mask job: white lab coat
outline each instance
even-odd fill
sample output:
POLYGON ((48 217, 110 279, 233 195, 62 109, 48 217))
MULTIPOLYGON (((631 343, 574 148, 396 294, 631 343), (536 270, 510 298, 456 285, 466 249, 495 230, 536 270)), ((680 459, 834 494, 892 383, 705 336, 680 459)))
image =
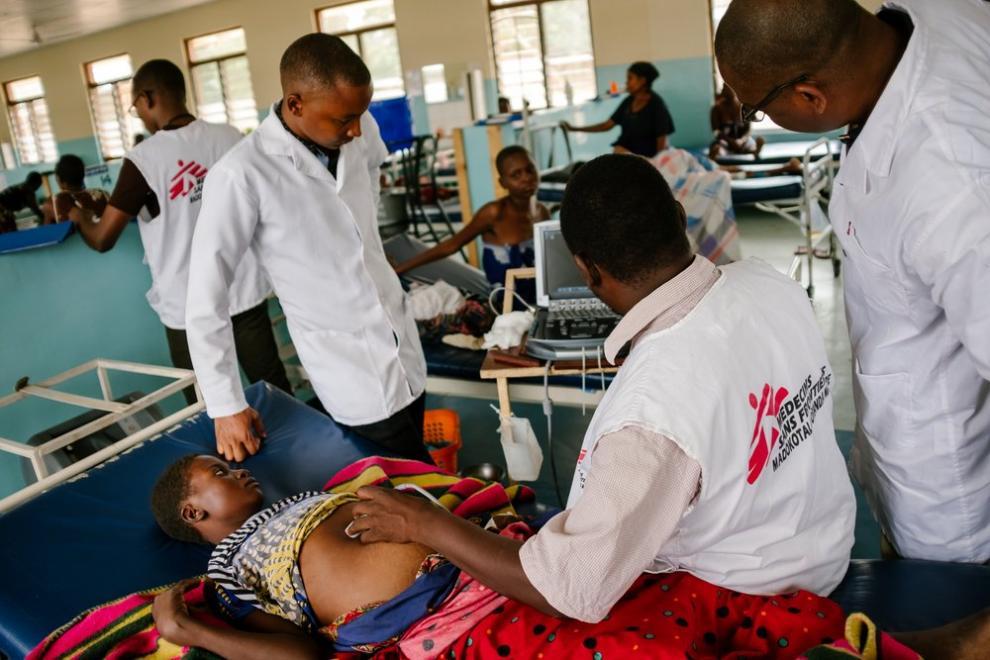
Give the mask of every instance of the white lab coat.
POLYGON ((830 207, 831 220, 845 255, 845 297, 854 358, 854 390, 859 422, 852 466, 883 529, 903 556, 975 563, 990 560, 990 103, 990 3, 979 0, 897 0, 884 6, 908 12, 915 28, 906 52, 856 142, 844 155, 830 207))
POLYGON ((210 417, 230 415, 246 408, 235 357, 232 330, 226 302, 232 272, 245 253, 254 252, 270 280, 286 314, 289 330, 301 361, 322 404, 337 421, 353 426, 382 421, 412 403, 425 390, 425 363, 415 322, 407 310, 404 292, 384 253, 377 228, 379 169, 387 154, 374 118, 367 112, 360 118, 363 135, 342 147, 336 181, 315 155, 285 129, 273 110, 259 128, 230 151, 208 174, 191 257, 187 328, 191 355, 210 417))

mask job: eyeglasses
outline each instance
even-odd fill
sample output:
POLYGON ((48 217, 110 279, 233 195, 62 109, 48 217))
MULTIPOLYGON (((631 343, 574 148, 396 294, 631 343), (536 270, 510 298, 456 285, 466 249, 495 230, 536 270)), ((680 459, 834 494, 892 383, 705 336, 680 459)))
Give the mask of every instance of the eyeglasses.
POLYGON ((151 90, 141 90, 134 98, 128 110, 131 117, 136 118, 140 118, 136 107, 137 100, 138 101, 142 95, 147 97, 150 102, 151 96, 151 90))
POLYGON ((806 74, 802 74, 797 77, 773 88, 761 101, 754 105, 750 106, 744 103, 741 106, 741 118, 745 121, 751 121, 760 122, 766 117, 765 108, 775 100, 785 90, 789 87, 807 81, 810 77, 806 74))

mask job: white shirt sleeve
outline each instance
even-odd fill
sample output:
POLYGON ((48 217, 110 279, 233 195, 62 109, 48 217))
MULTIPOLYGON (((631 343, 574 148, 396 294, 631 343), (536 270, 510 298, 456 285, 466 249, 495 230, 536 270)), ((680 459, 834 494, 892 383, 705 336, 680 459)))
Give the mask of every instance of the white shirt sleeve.
POLYGON ((381 166, 388 157, 388 150, 381 136, 379 126, 371 113, 366 111, 364 125, 362 129, 366 140, 366 147, 367 163, 369 170, 373 197, 372 201, 375 209, 379 207, 381 187, 381 166))
POLYGON ((924 228, 911 243, 907 255, 910 265, 930 288, 932 300, 944 310, 949 325, 972 359, 977 370, 984 379, 990 380, 990 306, 987 302, 990 289, 990 171, 959 173, 963 177, 976 177, 972 184, 967 186, 952 200, 944 200, 947 204, 937 218, 925 218, 924 228))
POLYGON ((213 418, 235 414, 247 408, 235 348, 232 323, 229 311, 229 291, 236 269, 242 258, 250 249, 258 219, 258 203, 254 194, 233 178, 227 170, 211 170, 205 180, 202 203, 192 243, 186 311, 186 330, 190 353, 199 385, 204 397, 208 415, 213 418))
POLYGON ((701 478, 700 464, 686 455, 675 442, 666 437, 638 427, 627 427, 599 439, 583 492, 575 505, 554 517, 521 547, 520 558, 524 572, 531 583, 552 606, 568 617, 591 623, 601 621, 641 573, 649 569, 661 548, 674 533, 681 519, 696 496, 701 478))

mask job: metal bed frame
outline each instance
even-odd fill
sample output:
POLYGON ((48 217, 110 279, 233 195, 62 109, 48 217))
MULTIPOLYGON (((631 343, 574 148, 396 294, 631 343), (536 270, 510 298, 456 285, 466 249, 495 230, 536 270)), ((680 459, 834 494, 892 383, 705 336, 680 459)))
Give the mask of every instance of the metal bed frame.
POLYGON ((827 241, 834 276, 839 277, 841 270, 841 263, 831 225, 827 223, 825 228, 816 232, 813 223, 815 208, 827 218, 827 214, 821 207, 822 202, 827 203, 833 186, 835 166, 834 156, 831 152, 830 141, 826 138, 819 138, 805 153, 802 159, 802 195, 796 199, 755 203, 756 208, 762 211, 775 214, 796 225, 802 232, 806 254, 796 255, 789 270, 790 274, 800 281, 803 274, 802 270, 807 269, 807 291, 810 298, 814 297, 813 267, 815 258, 814 250, 827 241), (825 155, 813 156, 814 151, 823 145, 826 150, 825 155))
POLYGON ((29 459, 38 481, 0 500, 0 513, 7 511, 166 430, 203 410, 205 406, 193 372, 189 370, 97 358, 32 385, 25 377, 15 385, 15 392, 0 399, 0 408, 34 397, 107 413, 99 418, 37 446, 31 446, 0 436, 0 451, 29 459), (195 388, 197 401, 119 441, 53 473, 49 473, 45 457, 81 439, 115 424, 189 387, 195 388), (169 378, 171 382, 131 403, 114 402, 109 377, 109 371, 115 371, 169 378), (102 399, 73 394, 55 389, 57 385, 92 371, 96 372, 101 387, 102 399))

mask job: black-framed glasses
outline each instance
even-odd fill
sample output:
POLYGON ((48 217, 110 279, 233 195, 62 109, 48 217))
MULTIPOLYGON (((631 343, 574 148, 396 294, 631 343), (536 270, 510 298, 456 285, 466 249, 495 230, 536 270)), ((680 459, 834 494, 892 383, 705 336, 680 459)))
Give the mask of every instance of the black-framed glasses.
POLYGON ((136 104, 141 96, 145 96, 150 101, 151 95, 151 90, 140 90, 134 97, 128 111, 130 115, 135 118, 140 118, 136 108, 136 104))
POLYGON ((783 91, 792 86, 807 81, 809 78, 808 74, 801 74, 795 78, 779 85, 773 88, 761 101, 754 105, 750 106, 744 103, 741 106, 741 116, 744 121, 751 121, 760 122, 766 117, 765 108, 775 100, 783 91))

